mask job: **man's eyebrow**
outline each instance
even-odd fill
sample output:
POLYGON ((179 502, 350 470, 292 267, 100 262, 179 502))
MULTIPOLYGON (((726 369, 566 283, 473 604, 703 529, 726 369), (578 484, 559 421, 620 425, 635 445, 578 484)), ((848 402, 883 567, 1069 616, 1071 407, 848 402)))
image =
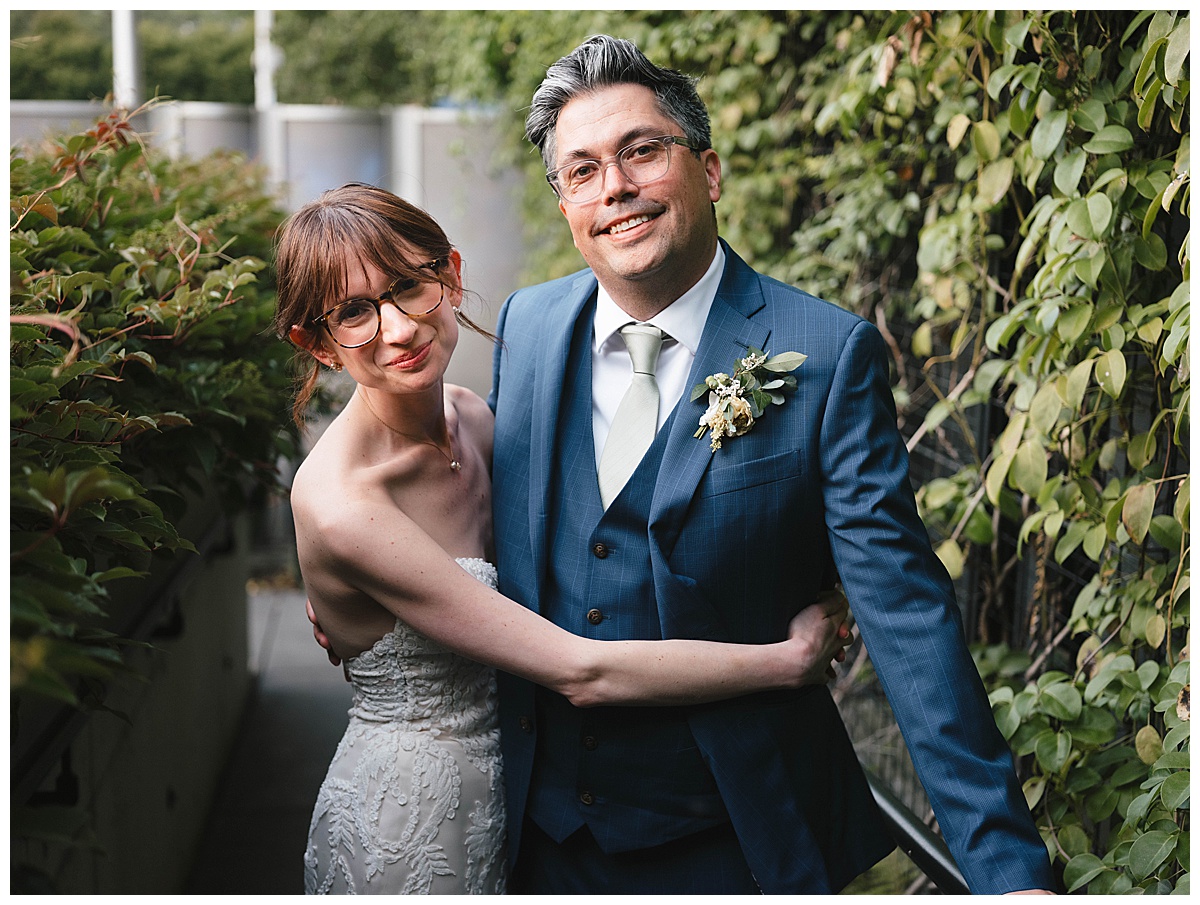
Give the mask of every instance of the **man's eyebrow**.
MULTIPOLYGON (((617 145, 618 150, 623 149, 629 145, 647 137, 666 134, 656 127, 650 126, 632 128, 623 133, 619 139, 617 145)), ((580 148, 566 153, 563 158, 564 161, 572 161, 592 159, 598 160, 602 155, 585 148, 580 148)))

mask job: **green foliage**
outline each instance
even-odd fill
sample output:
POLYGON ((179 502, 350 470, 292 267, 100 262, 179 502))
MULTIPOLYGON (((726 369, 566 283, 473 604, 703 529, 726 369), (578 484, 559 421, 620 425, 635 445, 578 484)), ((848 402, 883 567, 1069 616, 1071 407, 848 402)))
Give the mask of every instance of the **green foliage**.
POLYGON ((274 16, 273 38, 280 50, 280 67, 276 75, 277 94, 281 103, 320 103, 367 107, 404 103, 433 104, 442 98, 437 75, 439 61, 447 56, 453 44, 441 22, 445 14, 437 11, 402 10, 278 10, 274 16))
POLYGON ((90 10, 10 10, 10 98, 42 100, 49 99, 82 100, 104 98, 112 89, 111 20, 108 11, 90 10))
MULTIPOLYGON (((253 50, 254 40, 253 12, 247 11, 161 11, 139 10, 135 17, 145 91, 179 100, 251 104, 254 100, 253 50)), ((10 12, 10 96, 19 99, 48 99, 77 100, 103 98, 111 92, 113 75, 111 14, 107 11, 75 10, 25 10, 10 12)))
POLYGON ((143 68, 144 89, 150 95, 160 95, 183 101, 206 101, 250 105, 254 104, 254 24, 252 11, 163 11, 141 10, 137 12, 136 25, 143 68))
POLYGON ((258 280, 280 214, 261 190, 256 173, 235 157, 216 157, 199 162, 172 162, 148 153, 121 113, 115 112, 84 134, 71 136, 44 153, 10 159, 10 547, 11 605, 10 688, 16 701, 31 695, 79 705, 81 690, 120 671, 123 641, 108 630, 105 617, 110 582, 135 581, 159 556, 194 549, 178 528, 189 495, 215 484, 231 513, 274 484, 276 459, 294 448, 285 403, 289 381, 286 346, 268 337, 272 300, 258 280))
MULTIPOLYGON (((853 145, 864 129, 920 128, 927 146, 914 164, 918 217, 911 218, 905 235, 916 233, 914 290, 890 302, 917 325, 911 351, 927 365, 953 361, 959 383, 928 410, 921 431, 934 434, 947 418, 966 425, 969 408, 996 401, 1004 405, 1002 428, 959 473, 922 488, 923 509, 947 539, 938 550, 953 573, 978 547, 994 566, 1003 560, 1002 539, 987 527, 1015 518, 1019 544, 1002 571, 1024 553, 1038 569, 1032 611, 1041 618, 1054 604, 1050 571, 1066 564, 1092 577, 1065 602, 1069 616, 1034 661, 991 695, 997 721, 1030 772, 1024 787, 1052 856, 1063 863, 1067 889, 1100 892, 1188 890, 1189 720, 1188 570, 1189 288, 1189 134, 1182 129, 1187 99, 1188 15, 1023 12, 920 15, 890 24, 887 39, 875 44, 870 85, 860 76, 861 99, 837 129, 853 145), (904 122, 887 123, 889 109, 902 110, 904 122), (1073 662, 1061 642, 1070 636, 1077 652, 1073 662)), ((821 219, 851 219, 832 210, 821 219)))

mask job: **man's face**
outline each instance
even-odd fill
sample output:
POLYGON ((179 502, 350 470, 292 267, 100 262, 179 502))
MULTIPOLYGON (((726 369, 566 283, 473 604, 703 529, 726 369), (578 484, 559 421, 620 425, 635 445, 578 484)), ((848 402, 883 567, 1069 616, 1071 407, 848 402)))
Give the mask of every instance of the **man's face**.
POLYGON ((560 209, 568 220, 577 249, 618 304, 631 295, 641 299, 660 296, 663 308, 692 287, 707 270, 715 250, 717 231, 711 205, 720 198, 720 161, 712 149, 696 154, 678 145, 672 148, 668 173, 653 182, 638 186, 623 175, 612 159, 619 150, 640 139, 683 134, 680 125, 660 111, 653 91, 643 86, 626 83, 576 97, 562 108, 556 126, 557 168, 583 157, 604 161, 601 195, 580 205, 560 200, 560 209))

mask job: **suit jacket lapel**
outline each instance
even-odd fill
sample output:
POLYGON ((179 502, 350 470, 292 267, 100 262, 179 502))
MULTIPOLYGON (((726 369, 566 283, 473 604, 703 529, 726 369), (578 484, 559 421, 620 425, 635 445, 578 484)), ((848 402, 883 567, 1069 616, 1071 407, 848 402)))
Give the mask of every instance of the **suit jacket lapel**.
POLYGON ((546 529, 547 519, 546 503, 550 496, 551 471, 558 439, 556 430, 563 398, 565 376, 575 324, 583 308, 595 294, 597 283, 591 272, 582 272, 559 304, 548 304, 545 308, 545 334, 547 341, 535 369, 532 404, 529 516, 530 536, 535 574, 541 575, 546 567, 547 547, 546 529))
POLYGON ((713 373, 731 373, 737 359, 745 357, 748 348, 766 349, 770 328, 751 319, 765 304, 756 273, 722 242, 727 259, 724 273, 706 323, 683 397, 680 401, 671 428, 650 513, 650 537, 668 557, 681 529, 688 505, 712 458, 711 446, 705 437, 694 438, 699 419, 707 407, 707 396, 690 402, 691 388, 713 373))

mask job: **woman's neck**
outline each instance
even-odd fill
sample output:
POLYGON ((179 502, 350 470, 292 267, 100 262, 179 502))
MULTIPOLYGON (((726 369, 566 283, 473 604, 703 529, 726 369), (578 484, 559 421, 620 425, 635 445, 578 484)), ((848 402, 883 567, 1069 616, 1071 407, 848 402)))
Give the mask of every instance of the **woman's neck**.
POLYGON ((436 388, 420 394, 400 395, 385 392, 360 385, 355 394, 366 409, 366 415, 392 432, 416 442, 432 442, 444 446, 448 436, 448 429, 443 385, 440 381, 436 388))

